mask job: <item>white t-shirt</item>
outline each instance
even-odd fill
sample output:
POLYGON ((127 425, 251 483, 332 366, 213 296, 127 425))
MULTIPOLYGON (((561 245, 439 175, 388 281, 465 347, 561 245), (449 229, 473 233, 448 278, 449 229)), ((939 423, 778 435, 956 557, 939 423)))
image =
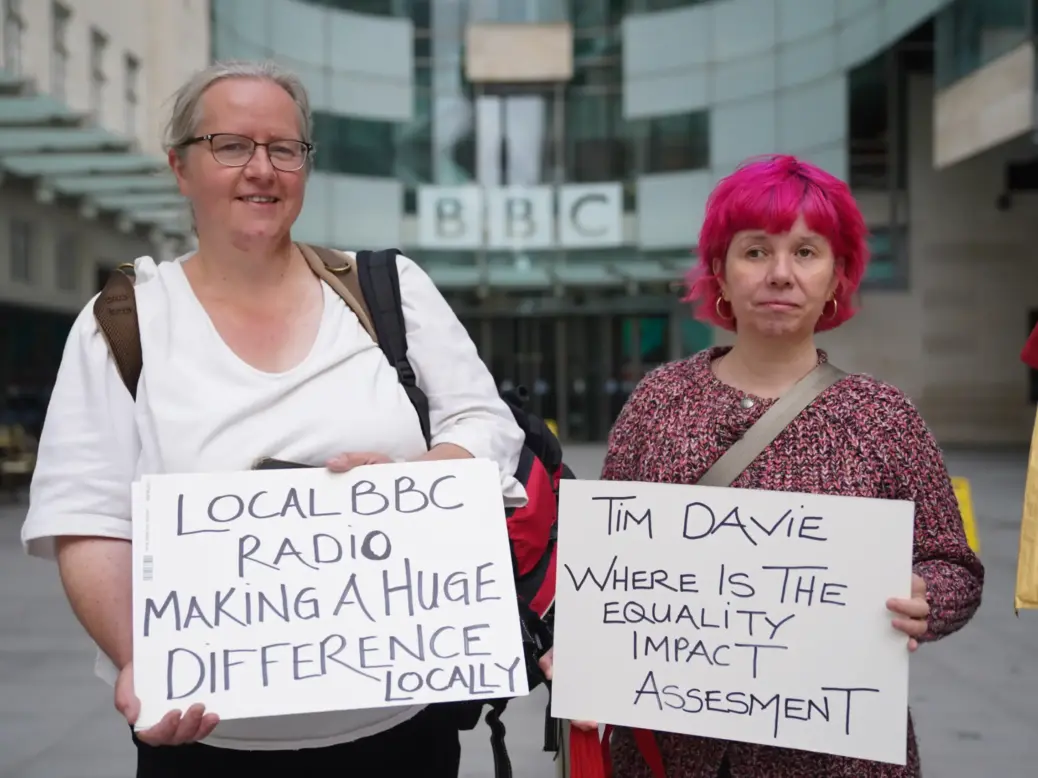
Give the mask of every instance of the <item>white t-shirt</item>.
MULTIPOLYGON (((43 429, 22 540, 28 554, 53 559, 55 536, 80 535, 131 539, 130 484, 143 474, 248 470, 259 457, 267 456, 320 466, 336 453, 376 451, 395 459, 411 459, 426 451, 418 417, 387 360, 340 297, 324 284, 324 311, 316 341, 303 363, 283 373, 265 373, 244 363, 222 340, 189 284, 181 265, 186 256, 158 265, 148 256, 136 260, 136 291, 144 364, 136 405, 123 384, 88 303, 77 319, 68 339, 43 429)), ((498 464, 506 507, 526 504, 524 488, 513 478, 524 438, 467 333, 426 273, 411 260, 401 256, 398 262, 410 361, 429 400, 432 444, 451 443, 498 464)), ((406 721, 421 709, 413 706, 220 722, 207 744, 232 748, 285 749, 330 745, 373 735, 406 721)), ((100 650, 96 667, 98 675, 114 685, 117 670, 100 650)))

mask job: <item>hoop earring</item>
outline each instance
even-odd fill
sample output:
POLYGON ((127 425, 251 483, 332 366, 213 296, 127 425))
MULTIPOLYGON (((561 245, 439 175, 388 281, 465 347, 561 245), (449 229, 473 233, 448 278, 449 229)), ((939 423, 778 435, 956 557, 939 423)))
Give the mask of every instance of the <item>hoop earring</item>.
POLYGON ((726 321, 730 321, 734 319, 734 315, 730 316, 725 316, 722 312, 721 307, 721 303, 725 301, 723 297, 719 295, 716 300, 715 305, 715 310, 718 318, 726 321))
MULTIPOLYGON (((831 314, 825 318, 832 319, 836 318, 838 311, 838 303, 835 297, 828 301, 833 303, 833 309, 831 314)), ((824 313, 824 306, 823 308, 823 315, 824 313)))

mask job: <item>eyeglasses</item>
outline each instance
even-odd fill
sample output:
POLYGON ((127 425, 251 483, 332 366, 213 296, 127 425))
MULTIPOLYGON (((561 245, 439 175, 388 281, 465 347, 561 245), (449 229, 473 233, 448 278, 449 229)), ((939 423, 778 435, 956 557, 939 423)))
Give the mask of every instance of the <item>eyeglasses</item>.
POLYGON ((220 164, 231 167, 242 167, 249 163, 255 153, 257 147, 265 147, 271 163, 276 169, 286 172, 295 172, 303 167, 314 148, 312 144, 296 140, 278 140, 262 143, 241 135, 222 133, 215 133, 189 139, 181 145, 186 146, 205 141, 209 142, 212 155, 220 164))

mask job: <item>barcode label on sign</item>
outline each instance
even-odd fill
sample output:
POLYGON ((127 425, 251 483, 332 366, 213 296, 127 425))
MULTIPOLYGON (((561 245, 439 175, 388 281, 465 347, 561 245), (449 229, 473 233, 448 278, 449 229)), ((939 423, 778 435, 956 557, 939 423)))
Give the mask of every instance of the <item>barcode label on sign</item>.
POLYGON ((151 581, 153 577, 153 568, 154 564, 152 555, 145 555, 143 558, 143 568, 142 572, 143 580, 147 582, 151 581))

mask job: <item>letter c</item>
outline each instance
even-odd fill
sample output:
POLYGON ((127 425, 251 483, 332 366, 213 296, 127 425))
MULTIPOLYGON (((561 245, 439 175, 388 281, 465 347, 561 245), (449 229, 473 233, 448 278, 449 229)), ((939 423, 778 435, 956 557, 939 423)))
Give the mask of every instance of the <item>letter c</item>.
POLYGON ((603 235, 608 231, 608 226, 603 225, 597 228, 592 227, 583 223, 580 216, 580 211, 586 206, 594 202, 604 205, 608 205, 608 200, 604 194, 589 194, 575 200, 571 206, 569 215, 571 224, 580 234, 590 237, 595 237, 603 235))
POLYGON ((431 503, 441 510, 453 510, 463 507, 463 503, 459 503, 455 505, 442 505, 437 501, 436 494, 436 489, 442 482, 455 479, 457 477, 453 475, 447 475, 436 479, 432 484, 429 490, 429 498, 431 503))

